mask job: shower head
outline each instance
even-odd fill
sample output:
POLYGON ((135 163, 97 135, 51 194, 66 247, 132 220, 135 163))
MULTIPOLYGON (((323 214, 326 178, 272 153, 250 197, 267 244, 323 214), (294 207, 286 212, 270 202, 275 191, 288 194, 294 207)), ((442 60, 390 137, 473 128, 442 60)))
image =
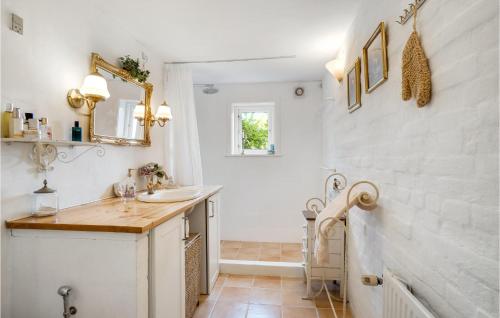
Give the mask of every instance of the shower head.
POLYGON ((215 94, 219 91, 215 86, 214 84, 207 84, 203 90, 203 93, 208 94, 215 94))

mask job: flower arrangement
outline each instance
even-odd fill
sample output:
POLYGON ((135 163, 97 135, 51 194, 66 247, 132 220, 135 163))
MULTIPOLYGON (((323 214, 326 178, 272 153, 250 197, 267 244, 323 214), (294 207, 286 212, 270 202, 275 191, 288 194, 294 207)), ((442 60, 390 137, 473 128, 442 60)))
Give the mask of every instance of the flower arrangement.
POLYGON ((167 175, 165 169, 157 163, 151 162, 139 168, 139 175, 141 176, 145 176, 151 178, 155 176, 160 184, 162 179, 166 178, 167 175))

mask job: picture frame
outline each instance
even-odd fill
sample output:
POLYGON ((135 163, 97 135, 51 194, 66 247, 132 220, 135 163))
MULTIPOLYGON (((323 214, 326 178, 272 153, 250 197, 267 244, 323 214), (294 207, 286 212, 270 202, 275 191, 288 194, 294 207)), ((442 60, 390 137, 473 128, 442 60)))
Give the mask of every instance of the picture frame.
POLYGON ((363 48, 363 61, 364 83, 365 91, 368 95, 388 79, 388 62, 387 47, 386 28, 384 22, 380 22, 376 29, 363 48))
POLYGON ((360 107, 361 107, 361 81, 360 77, 361 69, 361 61, 359 56, 355 61, 350 68, 347 69, 345 79, 346 79, 347 93, 347 101, 348 111, 352 112, 360 107))

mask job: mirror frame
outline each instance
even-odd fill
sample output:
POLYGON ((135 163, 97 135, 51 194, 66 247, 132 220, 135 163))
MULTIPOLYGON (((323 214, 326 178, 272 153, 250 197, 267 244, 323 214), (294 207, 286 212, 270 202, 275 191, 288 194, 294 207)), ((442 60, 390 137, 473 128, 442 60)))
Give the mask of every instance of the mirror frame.
POLYGON ((106 61, 97 53, 91 53, 91 61, 90 72, 98 72, 98 67, 105 70, 122 79, 128 82, 143 88, 145 92, 145 101, 144 138, 142 139, 132 139, 100 135, 96 134, 94 130, 94 113, 98 103, 96 104, 94 108, 90 113, 89 131, 90 135, 90 142, 105 143, 118 145, 141 146, 151 146, 150 128, 151 129, 150 121, 152 117, 151 106, 151 100, 153 88, 152 84, 148 82, 141 83, 136 79, 131 76, 129 72, 106 61))

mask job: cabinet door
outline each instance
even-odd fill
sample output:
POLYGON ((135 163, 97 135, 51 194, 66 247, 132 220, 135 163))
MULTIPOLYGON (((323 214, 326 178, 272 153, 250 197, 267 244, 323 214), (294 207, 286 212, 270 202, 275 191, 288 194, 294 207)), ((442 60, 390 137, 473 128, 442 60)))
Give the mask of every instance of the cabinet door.
POLYGON ((152 296, 151 299, 152 317, 157 318, 185 318, 185 269, 184 234, 185 228, 184 215, 182 214, 156 227, 152 232, 152 239, 150 251, 152 252, 151 259, 151 269, 152 275, 150 283, 152 296))
POLYGON ((211 291, 215 284, 219 274, 220 243, 219 224, 220 226, 220 202, 219 193, 210 197, 207 201, 208 205, 207 204, 208 214, 207 212, 208 220, 207 224, 208 226, 208 268, 209 288, 209 292, 211 291))

